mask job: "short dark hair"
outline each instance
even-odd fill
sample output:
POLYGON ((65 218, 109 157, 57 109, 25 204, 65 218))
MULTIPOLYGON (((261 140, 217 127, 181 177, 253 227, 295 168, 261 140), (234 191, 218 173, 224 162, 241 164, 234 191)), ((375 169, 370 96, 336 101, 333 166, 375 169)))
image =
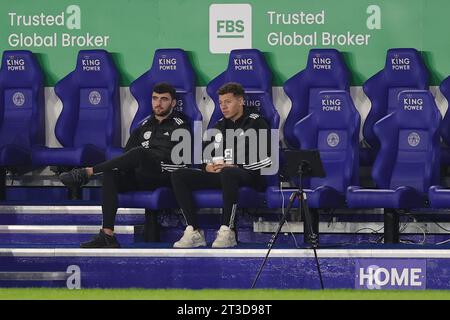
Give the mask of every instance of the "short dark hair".
POLYGON ((230 82, 223 85, 218 89, 217 94, 219 95, 223 95, 228 93, 232 93, 235 96, 240 97, 244 97, 245 93, 244 89, 241 84, 234 82, 230 82))
POLYGON ((171 95, 172 99, 176 99, 176 91, 174 87, 170 84, 165 82, 161 82, 154 85, 153 90, 153 92, 160 94, 164 93, 168 93, 171 95))

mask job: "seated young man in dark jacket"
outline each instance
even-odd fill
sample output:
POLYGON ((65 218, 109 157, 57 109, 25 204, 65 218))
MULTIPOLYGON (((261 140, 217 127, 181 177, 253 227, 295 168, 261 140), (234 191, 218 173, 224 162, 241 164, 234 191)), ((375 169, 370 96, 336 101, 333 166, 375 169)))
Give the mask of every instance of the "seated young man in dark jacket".
POLYGON ((244 90, 240 84, 234 83, 227 83, 218 90, 220 106, 223 116, 214 127, 217 131, 214 136, 214 150, 209 158, 204 149, 204 162, 206 162, 202 170, 196 169, 180 169, 172 173, 172 185, 178 202, 186 220, 187 226, 181 239, 173 245, 177 248, 188 248, 206 246, 205 236, 198 226, 192 192, 201 189, 222 189, 224 205, 221 226, 211 247, 224 248, 237 246, 234 221, 237 205, 239 187, 248 186, 257 189, 265 188, 265 179, 260 173, 260 169, 270 166, 272 162, 270 156, 260 157, 258 150, 253 148, 253 153, 249 151, 254 147, 259 145, 260 133, 266 132, 267 154, 270 150, 270 129, 267 123, 258 112, 244 109, 244 90), (257 140, 250 142, 246 137, 252 130, 257 140))
POLYGON ((153 113, 143 121, 131 134, 126 144, 124 153, 115 158, 92 167, 77 169, 61 174, 59 179, 67 186, 78 187, 87 183, 93 175, 103 173, 102 200, 103 226, 98 235, 90 241, 81 244, 81 248, 116 248, 120 246, 114 234, 114 227, 118 204, 118 193, 127 191, 152 190, 164 186, 170 186, 170 172, 185 165, 174 165, 171 160, 171 149, 178 143, 171 140, 172 131, 182 128, 189 131, 190 127, 183 114, 174 110, 176 103, 176 90, 168 83, 159 83, 154 86, 152 94, 152 107, 153 113))

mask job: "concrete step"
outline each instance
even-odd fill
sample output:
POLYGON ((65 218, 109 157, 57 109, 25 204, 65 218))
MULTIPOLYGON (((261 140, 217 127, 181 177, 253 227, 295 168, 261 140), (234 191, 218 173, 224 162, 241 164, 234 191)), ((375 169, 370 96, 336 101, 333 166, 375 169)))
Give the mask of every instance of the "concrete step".
MULTIPOLYGON (((0 287, 28 287, 33 286, 48 287, 89 288, 187 288, 192 289, 215 288, 249 288, 267 252, 265 248, 251 248, 241 244, 235 249, 172 249, 166 248, 126 249, 26 248, 0 248, 0 287)), ((448 270, 450 263, 450 247, 428 247, 399 245, 393 246, 383 246, 377 245, 370 248, 361 248, 353 246, 337 249, 318 249, 317 254, 325 288, 330 289, 449 289, 450 277, 448 270)), ((297 288, 320 289, 320 282, 313 250, 304 248, 294 249, 274 248, 257 284, 256 288, 277 288, 282 289, 297 288)))

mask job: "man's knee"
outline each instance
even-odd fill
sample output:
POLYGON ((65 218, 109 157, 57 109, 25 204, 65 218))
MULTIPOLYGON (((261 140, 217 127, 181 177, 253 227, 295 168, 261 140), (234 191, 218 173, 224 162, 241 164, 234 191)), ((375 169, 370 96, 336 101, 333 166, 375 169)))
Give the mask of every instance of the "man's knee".
POLYGON ((221 171, 220 173, 222 177, 222 179, 233 178, 238 177, 243 173, 241 169, 237 167, 224 167, 221 171))
POLYGON ((142 157, 144 154, 145 153, 145 149, 142 147, 134 147, 126 152, 125 154, 135 157, 142 157))
POLYGON ((181 181, 185 181, 190 174, 192 170, 193 169, 186 168, 182 168, 176 170, 171 173, 171 179, 172 183, 177 183, 181 181))
POLYGON ((119 173, 119 171, 117 170, 107 170, 102 173, 102 177, 103 181, 108 180, 115 180, 119 173))

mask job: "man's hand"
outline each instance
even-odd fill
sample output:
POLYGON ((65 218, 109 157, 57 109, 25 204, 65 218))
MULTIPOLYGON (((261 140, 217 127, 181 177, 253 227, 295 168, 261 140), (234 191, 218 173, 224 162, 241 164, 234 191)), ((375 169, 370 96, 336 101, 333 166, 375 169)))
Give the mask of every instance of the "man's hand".
POLYGON ((221 172, 222 169, 226 167, 236 167, 236 165, 230 164, 215 164, 209 163, 211 164, 207 164, 205 168, 206 171, 212 173, 217 173, 221 172))
POLYGON ((215 166, 214 164, 210 163, 208 163, 205 168, 205 171, 211 173, 216 173, 215 170, 214 166, 215 166))

